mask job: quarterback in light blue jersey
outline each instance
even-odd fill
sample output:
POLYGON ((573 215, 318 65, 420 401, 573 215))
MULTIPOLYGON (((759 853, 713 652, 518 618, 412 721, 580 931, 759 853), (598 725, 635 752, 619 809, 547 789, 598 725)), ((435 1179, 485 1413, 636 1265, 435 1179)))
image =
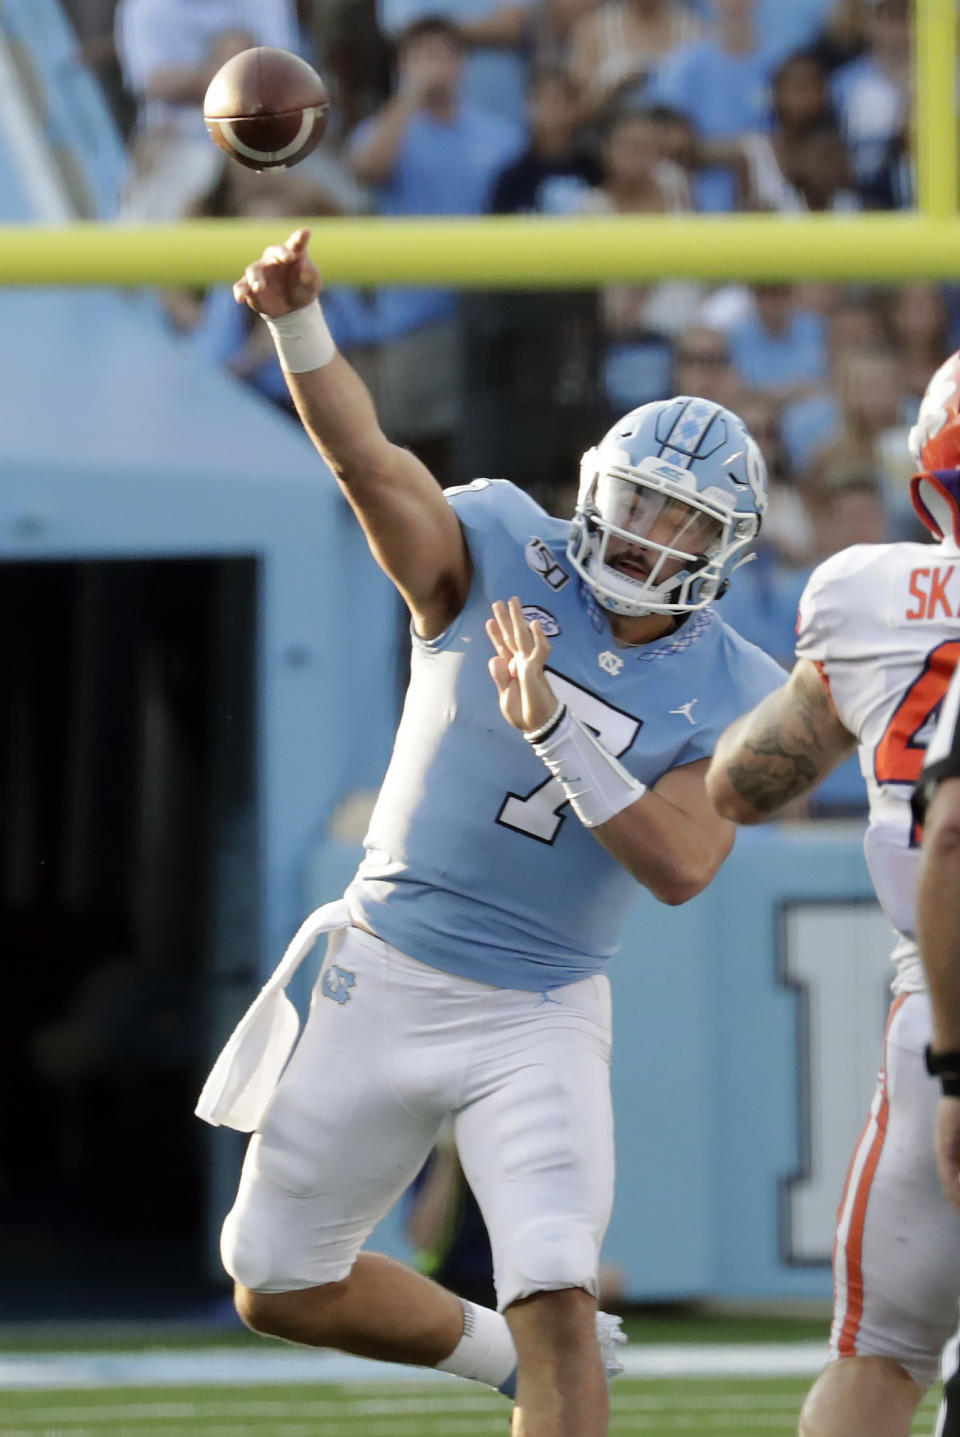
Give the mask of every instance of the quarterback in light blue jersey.
POLYGON ((703 779, 719 733, 785 679, 775 663, 729 630, 713 608, 757 533, 767 498, 763 459, 740 419, 716 404, 687 395, 631 411, 585 457, 573 522, 553 519, 508 481, 480 479, 442 494, 423 464, 385 439, 366 388, 332 343, 317 301, 321 282, 301 230, 247 269, 234 294, 268 320, 302 422, 343 488, 377 559, 405 599, 412 617, 412 676, 392 758, 365 841, 366 854, 338 916, 306 1027, 256 1126, 221 1248, 242 1317, 255 1329, 306 1343, 455 1371, 516 1395, 512 1430, 524 1437, 600 1437, 609 1430, 603 1341, 595 1300, 599 1252, 612 1204, 613 1152, 609 1088, 610 998, 605 968, 633 900, 684 903, 710 881, 731 848, 735 826, 712 809, 703 779), (461 1161, 491 1235, 499 1313, 463 1303, 421 1276, 361 1247, 421 1166, 443 1121, 452 1115, 461 1161))
MULTIPOLYGON (((627 525, 630 502, 646 514, 674 503, 682 523, 720 534, 722 500, 740 497, 728 471, 711 501, 717 510, 694 510, 666 494, 692 481, 679 453, 652 466, 662 487, 639 495, 634 481, 614 475, 618 450, 627 469, 632 454, 649 447, 656 418, 675 429, 687 421, 699 436, 733 426, 711 403, 682 399, 632 415, 586 460, 586 485, 594 487, 593 465, 603 466, 603 493, 584 495, 574 524, 552 518, 509 482, 480 480, 447 496, 466 537, 474 574, 464 607, 436 639, 413 638, 411 682, 394 752, 366 838, 367 854, 347 895, 354 918, 395 946, 444 971, 498 986, 541 991, 602 970, 616 946, 626 914, 638 897, 637 878, 666 902, 682 902, 712 874, 712 852, 690 856, 711 872, 691 871, 673 861, 671 834, 665 836, 661 863, 633 873, 578 821, 557 778, 499 717, 488 673, 484 627, 496 598, 518 595, 524 615, 550 642, 547 670, 551 689, 635 778, 652 790, 670 772, 708 758, 727 723, 783 680, 782 669, 724 625, 706 599, 725 579, 711 570, 683 578, 681 585, 703 597, 674 599, 675 579, 652 585, 643 573, 653 562, 651 551, 628 543, 619 568, 601 552, 627 525), (655 621, 667 631, 646 643, 621 644, 611 629, 609 613, 648 608, 655 602, 687 616, 678 629, 673 611, 655 621), (619 520, 603 539, 597 498, 619 520)), ((722 446, 732 453, 739 442, 745 469, 746 443, 739 427, 722 446)), ((728 522, 752 537, 757 522, 751 513, 728 522)), ((749 537, 733 533, 726 548, 741 557, 749 537)), ((754 494, 745 483, 742 502, 754 506, 754 494)))

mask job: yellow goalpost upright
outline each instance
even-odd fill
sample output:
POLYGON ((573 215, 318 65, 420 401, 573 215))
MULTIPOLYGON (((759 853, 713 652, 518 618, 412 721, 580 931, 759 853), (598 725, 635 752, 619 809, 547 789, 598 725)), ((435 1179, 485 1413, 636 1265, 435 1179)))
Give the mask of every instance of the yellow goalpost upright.
MULTIPOLYGON (((663 277, 721 280, 808 279, 889 281, 955 278, 960 272, 960 233, 956 112, 957 38, 956 0, 914 0, 916 98, 914 147, 918 202, 915 211, 858 216, 702 215, 574 219, 494 217, 454 219, 325 219, 315 222, 322 241, 314 249, 327 281, 361 285, 426 284, 483 288, 580 287, 617 280, 647 281, 663 277)), ((205 285, 233 280, 262 249, 280 238, 277 221, 205 220, 139 227, 87 222, 64 226, 0 226, 0 285, 205 285)))

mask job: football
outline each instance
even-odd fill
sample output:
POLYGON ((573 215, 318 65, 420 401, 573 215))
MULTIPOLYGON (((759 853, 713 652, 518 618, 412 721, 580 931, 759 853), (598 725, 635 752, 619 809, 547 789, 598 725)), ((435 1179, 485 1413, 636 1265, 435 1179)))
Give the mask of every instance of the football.
POLYGON ((300 162, 317 146, 325 131, 329 110, 329 98, 323 80, 307 62, 291 52, 271 47, 253 47, 234 56, 217 71, 207 89, 203 107, 204 121, 214 142, 240 164, 257 171, 285 169, 300 162))

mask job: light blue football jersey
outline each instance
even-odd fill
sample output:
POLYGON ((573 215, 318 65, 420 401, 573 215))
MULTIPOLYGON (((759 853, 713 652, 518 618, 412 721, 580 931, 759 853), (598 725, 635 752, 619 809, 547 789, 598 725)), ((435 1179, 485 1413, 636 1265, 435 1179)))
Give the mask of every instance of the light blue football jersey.
POLYGON ((539 618, 553 647, 547 665, 554 689, 634 776, 650 786, 675 767, 709 756, 726 725, 786 680, 775 661, 730 630, 710 608, 694 614, 674 634, 635 648, 617 647, 605 613, 566 563, 567 522, 550 517, 522 491, 506 481, 480 481, 447 494, 464 530, 475 570, 465 608, 443 635, 432 641, 413 639, 410 683, 391 759, 365 839, 366 855, 346 894, 353 918, 410 956, 444 971, 500 987, 539 991, 596 973, 616 949, 624 919, 642 888, 573 815, 560 787, 520 733, 504 721, 487 664, 493 650, 484 629, 493 600, 519 596, 529 619, 539 618))

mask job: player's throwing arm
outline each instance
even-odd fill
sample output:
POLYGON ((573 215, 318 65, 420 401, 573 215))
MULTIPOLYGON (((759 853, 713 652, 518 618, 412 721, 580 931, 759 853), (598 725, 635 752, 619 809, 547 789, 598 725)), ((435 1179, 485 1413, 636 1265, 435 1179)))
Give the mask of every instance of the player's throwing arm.
POLYGON ((470 586, 470 560, 458 522, 430 472, 411 453, 389 442, 380 427, 372 400, 359 375, 337 350, 318 301, 322 288, 320 272, 308 254, 309 230, 297 229, 284 244, 269 246, 260 259, 249 265, 233 289, 235 299, 253 309, 270 327, 289 389, 306 431, 329 465, 362 526, 376 560, 398 588, 410 610, 420 637, 436 638, 460 611, 470 586))

